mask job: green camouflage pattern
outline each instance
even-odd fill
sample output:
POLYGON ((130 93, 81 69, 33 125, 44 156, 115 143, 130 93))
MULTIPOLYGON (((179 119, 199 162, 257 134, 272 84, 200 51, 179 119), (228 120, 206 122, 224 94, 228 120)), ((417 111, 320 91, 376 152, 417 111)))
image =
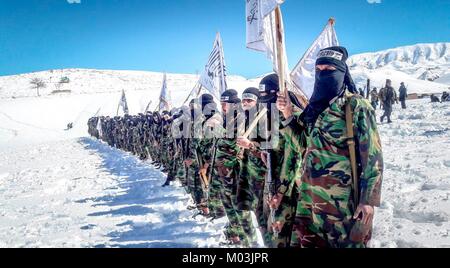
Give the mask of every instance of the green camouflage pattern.
MULTIPOLYGON (((340 98, 319 116, 315 126, 305 127, 301 120, 296 120, 295 132, 304 150, 301 178, 297 188, 299 195, 296 211, 291 242, 291 246, 298 247, 331 247, 335 248, 362 247, 366 245, 359 241, 351 241, 349 234, 354 224, 352 217, 355 210, 355 204, 353 203, 351 171, 347 141, 347 134, 345 118, 345 98, 340 98)), ((350 102, 354 114, 353 118, 355 136, 359 158, 360 188, 360 203, 379 207, 383 165, 381 144, 376 124, 375 112, 369 102, 361 97, 354 95, 350 102)))

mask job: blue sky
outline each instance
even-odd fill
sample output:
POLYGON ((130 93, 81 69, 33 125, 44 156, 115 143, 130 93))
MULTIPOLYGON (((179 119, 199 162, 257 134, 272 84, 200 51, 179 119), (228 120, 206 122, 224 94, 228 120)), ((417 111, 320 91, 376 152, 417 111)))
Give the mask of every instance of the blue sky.
MULTIPOLYGON (((272 66, 264 54, 245 49, 245 0, 0 0, 0 75, 7 75, 52 69, 69 68, 84 68, 161 71, 176 73, 195 73, 205 64, 217 31, 221 32, 223 40, 227 65, 229 73, 252 77, 269 72, 272 66)), ((336 17, 336 28, 341 44, 347 47, 351 54, 380 50, 410 44, 434 42, 450 42, 450 0, 286 0, 282 7, 286 33, 287 50, 291 68, 320 32, 330 16, 336 17)))

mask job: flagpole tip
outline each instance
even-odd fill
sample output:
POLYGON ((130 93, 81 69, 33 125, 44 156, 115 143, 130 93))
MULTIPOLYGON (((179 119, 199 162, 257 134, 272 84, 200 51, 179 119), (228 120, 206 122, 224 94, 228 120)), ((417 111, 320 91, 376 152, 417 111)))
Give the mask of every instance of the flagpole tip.
POLYGON ((330 17, 328 21, 331 26, 334 26, 335 22, 336 21, 334 17, 330 17))

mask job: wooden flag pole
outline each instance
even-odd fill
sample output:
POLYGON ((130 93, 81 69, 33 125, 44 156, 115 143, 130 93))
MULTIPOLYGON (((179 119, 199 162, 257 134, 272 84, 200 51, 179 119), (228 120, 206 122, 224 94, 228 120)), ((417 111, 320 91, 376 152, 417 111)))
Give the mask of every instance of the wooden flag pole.
MULTIPOLYGON (((276 45, 277 63, 279 80, 279 84, 281 95, 285 96, 288 103, 290 103, 290 99, 287 90, 285 78, 284 50, 283 45, 283 37, 281 15, 281 10, 279 6, 275 10, 276 37, 276 45)), ((253 120, 246 132, 244 133, 243 137, 247 139, 251 133, 257 125, 260 119, 267 114, 268 110, 265 106, 259 113, 257 117, 253 120)))
POLYGON ((161 100, 159 100, 158 104, 155 108, 154 112, 158 111, 159 113, 160 108, 159 110, 160 103, 161 105, 161 100))
POLYGON ((149 108, 152 103, 152 100, 150 100, 150 101, 146 107, 144 111, 145 114, 147 112, 149 108))
POLYGON ((196 88, 198 85, 199 87, 199 88, 196 95, 197 98, 200 92, 202 87, 201 84, 200 85, 198 81, 197 83, 191 91, 190 93, 183 103, 184 104, 188 101, 191 96, 193 92, 196 88))
POLYGON ((286 97, 288 101, 289 101, 285 78, 285 62, 283 40, 283 34, 281 14, 281 9, 279 5, 275 10, 275 15, 276 33, 277 55, 277 61, 279 81, 279 85, 281 94, 286 97))
POLYGON ((268 109, 265 106, 259 113, 258 115, 253 121, 246 132, 244 133, 243 137, 247 140, 251 133, 257 125, 260 119, 267 114, 268 109))
POLYGON ((192 93, 197 86, 198 85, 198 81, 196 84, 190 92, 187 97, 183 103, 184 104, 187 102, 192 94, 192 93))
POLYGON ((123 89, 122 92, 119 102, 116 113, 116 116, 118 116, 119 108, 120 108, 120 104, 122 100, 123 94, 123 89))

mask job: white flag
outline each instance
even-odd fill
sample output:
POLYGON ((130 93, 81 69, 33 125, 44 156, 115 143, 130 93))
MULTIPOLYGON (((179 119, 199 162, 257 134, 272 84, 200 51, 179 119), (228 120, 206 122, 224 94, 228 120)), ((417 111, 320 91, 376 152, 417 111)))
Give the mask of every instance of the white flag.
POLYGON ((293 70, 291 74, 291 78, 296 87, 300 89, 303 93, 307 95, 308 99, 311 98, 314 89, 315 75, 315 63, 317 58, 318 52, 322 49, 333 46, 338 46, 339 44, 337 36, 334 27, 333 28, 334 21, 331 19, 323 31, 308 50, 293 70))
POLYGON ((159 111, 170 111, 171 107, 171 100, 169 92, 167 87, 167 83, 166 74, 164 74, 162 86, 159 101, 160 101, 159 106, 159 111))
POLYGON ((103 135, 102 129, 101 118, 98 118, 97 126, 97 130, 99 134, 99 137, 102 137, 103 135))
MULTIPOLYGON (((279 74, 278 66, 277 43, 277 33, 275 9, 285 1, 283 0, 246 0, 246 26, 247 32, 246 36, 247 48, 263 52, 265 52, 267 56, 273 63, 273 71, 279 74)), ((284 58, 282 62, 284 66, 285 79, 289 84, 288 68, 285 43, 283 20, 280 12, 280 31, 282 39, 281 41, 282 45, 283 53, 282 57, 284 58)))
POLYGON ((124 90, 122 90, 122 95, 120 100, 119 103, 117 111, 117 115, 118 113, 119 107, 123 107, 122 108, 125 114, 128 114, 129 112, 129 111, 126 98, 124 90))
POLYGON ((204 70, 203 71, 199 81, 202 87, 209 91, 210 93, 218 99, 220 99, 222 93, 227 89, 226 78, 226 71, 222 41, 219 33, 217 33, 212 52, 211 52, 204 70))

